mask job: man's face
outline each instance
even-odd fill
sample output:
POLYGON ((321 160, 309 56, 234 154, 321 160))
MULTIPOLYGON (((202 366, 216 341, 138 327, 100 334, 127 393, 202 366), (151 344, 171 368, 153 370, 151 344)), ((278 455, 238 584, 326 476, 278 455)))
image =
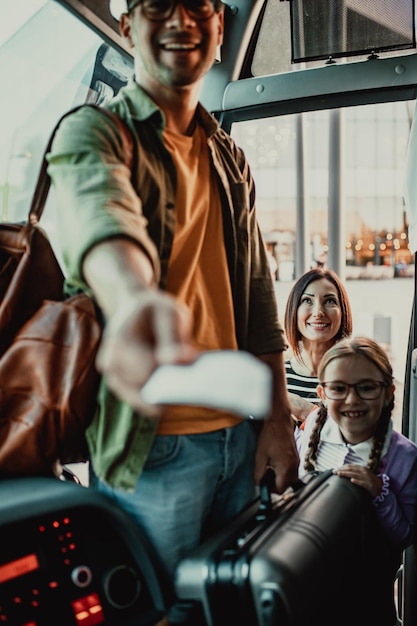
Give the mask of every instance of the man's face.
POLYGON ((178 1, 173 8, 172 14, 165 19, 154 21, 147 16, 141 2, 136 6, 129 15, 123 15, 121 19, 121 32, 127 40, 135 49, 135 66, 136 80, 153 94, 155 87, 161 86, 177 88, 191 86, 199 82, 209 70, 214 62, 217 46, 221 44, 223 35, 223 11, 215 12, 206 20, 197 19, 190 14, 182 3, 178 1))

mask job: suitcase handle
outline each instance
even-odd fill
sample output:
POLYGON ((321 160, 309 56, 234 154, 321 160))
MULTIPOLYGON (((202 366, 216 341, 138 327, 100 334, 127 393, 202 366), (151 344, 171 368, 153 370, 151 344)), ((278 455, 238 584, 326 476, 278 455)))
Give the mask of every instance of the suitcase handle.
MULTIPOLYGON (((266 471, 260 482, 260 495, 261 507, 262 505, 266 508, 270 508, 271 502, 271 494, 274 493, 276 476, 273 468, 269 466, 266 471)), ((283 492, 286 494, 289 492, 293 493, 297 491, 307 483, 300 478, 283 492)), ((318 474, 318 472, 311 472, 308 477, 310 480, 313 476, 318 474)))
POLYGON ((258 512, 256 518, 258 520, 262 520, 268 515, 272 508, 272 503, 271 494, 273 493, 275 486, 275 472, 272 467, 268 467, 265 473, 260 482, 259 489, 260 487, 260 503, 258 512))
POLYGON ((271 497, 274 492, 275 484, 275 472, 272 467, 268 467, 260 482, 260 492, 259 496, 260 502, 258 512, 256 516, 257 521, 261 521, 267 518, 273 508, 273 504, 278 507, 291 506, 291 503, 296 504, 297 500, 296 494, 300 490, 307 487, 304 493, 309 494, 308 484, 320 475, 322 483, 333 473, 332 469, 321 472, 316 470, 308 473, 301 478, 298 478, 296 482, 287 488, 273 503, 271 497))

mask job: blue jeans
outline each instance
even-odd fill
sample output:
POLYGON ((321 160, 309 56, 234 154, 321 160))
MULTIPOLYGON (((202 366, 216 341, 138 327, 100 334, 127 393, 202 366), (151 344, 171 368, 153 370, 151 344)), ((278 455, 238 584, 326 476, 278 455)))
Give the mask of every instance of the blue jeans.
POLYGON ((257 434, 251 422, 243 421, 235 427, 203 434, 174 436, 156 436, 142 474, 133 494, 113 489, 92 475, 90 485, 111 497, 136 520, 160 558, 163 570, 172 579, 177 564, 188 552, 201 543, 204 531, 212 532, 226 524, 257 496, 253 476, 257 434))

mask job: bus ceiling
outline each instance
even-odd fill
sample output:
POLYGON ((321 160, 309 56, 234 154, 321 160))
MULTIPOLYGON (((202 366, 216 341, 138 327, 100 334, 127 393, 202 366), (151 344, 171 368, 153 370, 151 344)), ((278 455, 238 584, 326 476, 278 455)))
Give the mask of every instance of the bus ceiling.
MULTIPOLYGON (((395 50, 388 56, 373 54, 351 60, 339 59, 330 63, 319 59, 309 63, 294 63, 293 39, 290 7, 295 3, 301 12, 303 4, 301 0, 286 2, 268 2, 264 0, 237 0, 226 4, 224 40, 216 62, 204 81, 201 99, 206 108, 217 116, 225 130, 229 131, 233 122, 292 113, 400 100, 414 100, 417 94, 417 55, 414 51, 415 45, 414 36, 408 35, 410 50, 395 50), (271 29, 275 29, 276 50, 266 50, 262 42, 271 40, 271 29), (273 66, 278 71, 271 73, 273 66)), ((56 0, 79 18, 131 62, 132 57, 119 32, 118 22, 111 14, 107 0, 56 0)), ((316 0, 316 4, 327 7, 330 0, 316 0)), ((334 6, 346 5, 348 10, 351 3, 338 1, 334 6)), ((369 12, 376 1, 369 0, 369 12)))

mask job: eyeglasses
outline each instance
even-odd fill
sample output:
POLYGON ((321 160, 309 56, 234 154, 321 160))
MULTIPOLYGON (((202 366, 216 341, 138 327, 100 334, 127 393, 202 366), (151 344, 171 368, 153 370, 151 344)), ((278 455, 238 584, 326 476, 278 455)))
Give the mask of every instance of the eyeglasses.
POLYGON ((380 395, 381 389, 387 387, 386 383, 380 381, 366 380, 367 381, 362 381, 355 384, 350 384, 338 381, 319 383, 324 388, 324 392, 327 398, 333 400, 344 400, 347 396, 350 388, 354 388, 356 393, 361 399, 368 400, 372 400, 377 399, 380 395))
MULTIPOLYGON (((163 21, 171 17, 179 0, 131 0, 128 4, 128 11, 130 12, 140 3, 144 16, 151 21, 163 21)), ((220 0, 182 0, 181 3, 191 17, 200 21, 207 20, 213 16, 216 11, 220 6, 220 0)))

